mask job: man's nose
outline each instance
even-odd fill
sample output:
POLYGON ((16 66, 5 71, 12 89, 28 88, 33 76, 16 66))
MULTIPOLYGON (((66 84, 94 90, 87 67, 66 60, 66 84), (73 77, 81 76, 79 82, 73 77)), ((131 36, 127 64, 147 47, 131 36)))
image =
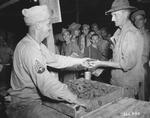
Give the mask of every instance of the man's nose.
POLYGON ((114 21, 114 17, 112 16, 111 20, 114 21))

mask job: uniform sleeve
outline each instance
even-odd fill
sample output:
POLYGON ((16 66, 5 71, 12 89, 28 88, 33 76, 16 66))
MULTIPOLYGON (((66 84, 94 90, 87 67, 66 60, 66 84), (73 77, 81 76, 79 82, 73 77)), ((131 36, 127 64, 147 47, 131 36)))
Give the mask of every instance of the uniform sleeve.
POLYGON ((120 59, 121 57, 120 62, 120 66, 124 69, 122 70, 127 71, 131 69, 136 65, 138 57, 137 56, 137 47, 138 49, 137 44, 137 39, 136 35, 132 32, 127 32, 127 33, 123 41, 124 41, 122 47, 121 55, 120 59))
POLYGON ((68 86, 62 83, 58 80, 58 75, 56 76, 57 75, 53 72, 49 72, 46 67, 46 63, 44 59, 43 61, 43 57, 40 52, 35 50, 33 54, 31 50, 25 55, 24 60, 26 61, 24 61, 32 80, 34 84, 40 91, 43 95, 48 97, 56 99, 60 98, 72 103, 75 103, 77 97, 75 97, 77 96, 73 94, 69 91, 68 86))
POLYGON ((44 48, 42 49, 43 55, 44 56, 46 60, 46 64, 51 67, 55 68, 59 68, 57 69, 62 68, 71 67, 75 65, 80 65, 84 60, 85 59, 78 58, 74 58, 67 56, 58 55, 50 52, 51 51, 47 51, 49 50, 45 48, 44 50, 44 48))
POLYGON ((56 68, 65 68, 74 66, 78 65, 82 65, 80 64, 85 60, 80 58, 75 58, 67 56, 55 55, 55 56, 57 59, 57 61, 53 63, 49 63, 50 66, 56 68))

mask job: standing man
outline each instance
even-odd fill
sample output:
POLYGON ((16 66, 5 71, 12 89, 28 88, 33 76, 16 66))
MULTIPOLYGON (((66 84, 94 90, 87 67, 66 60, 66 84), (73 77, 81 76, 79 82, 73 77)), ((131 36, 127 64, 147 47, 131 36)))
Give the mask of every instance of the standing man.
POLYGON ((147 21, 146 14, 144 10, 138 10, 134 12, 131 15, 131 19, 133 23, 135 26, 136 27, 139 29, 144 39, 144 48, 142 58, 143 65, 145 70, 145 81, 144 81, 142 86, 140 87, 143 88, 145 92, 143 92, 145 93, 141 92, 140 99, 144 100, 148 100, 149 98, 149 81, 150 83, 149 78, 149 73, 148 75, 149 69, 149 65, 150 49, 150 32, 148 28, 146 27, 147 21))
POLYGON ((112 62, 106 62, 107 67, 108 66, 112 66, 113 68, 111 74, 111 84, 113 85, 120 86, 125 88, 125 96, 130 97, 135 97, 138 95, 140 83, 143 81, 144 77, 144 69, 142 63, 142 59, 143 45, 143 39, 139 31, 134 27, 129 19, 129 17, 131 10, 135 8, 135 7, 130 6, 128 0, 115 0, 112 4, 112 6, 110 10, 105 13, 107 14, 111 14, 112 16, 112 20, 118 28, 117 30, 111 38, 112 41, 114 46, 113 51, 113 53, 112 62))
POLYGON ((25 23, 29 26, 29 30, 27 34, 18 44, 14 52, 13 65, 13 70, 11 76, 11 85, 12 89, 9 92, 11 99, 11 103, 8 107, 7 111, 9 118, 64 118, 68 117, 63 115, 48 107, 44 106, 41 95, 51 98, 51 99, 62 100, 81 105, 84 105, 84 103, 78 100, 77 96, 71 93, 66 85, 60 82, 58 78, 58 74, 56 74, 53 70, 49 71, 47 70, 47 66, 54 68, 64 68, 79 65, 86 67, 88 67, 87 59, 79 59, 68 57, 52 54, 48 49, 42 42, 49 34, 50 30, 50 25, 51 17, 48 11, 47 6, 44 5, 40 6, 35 6, 31 8, 22 10, 22 15, 23 13, 25 23))
POLYGON ((80 35, 79 42, 79 46, 82 53, 84 53, 84 49, 86 48, 87 40, 87 36, 90 30, 90 26, 86 24, 83 24, 82 27, 82 34, 80 35))
POLYGON ((94 33, 91 37, 91 42, 90 46, 86 47, 84 50, 84 57, 88 57, 93 59, 97 59, 101 60, 101 56, 102 56, 100 52, 101 51, 99 51, 97 46, 99 46, 97 44, 99 40, 99 35, 95 33, 95 35, 94 33))

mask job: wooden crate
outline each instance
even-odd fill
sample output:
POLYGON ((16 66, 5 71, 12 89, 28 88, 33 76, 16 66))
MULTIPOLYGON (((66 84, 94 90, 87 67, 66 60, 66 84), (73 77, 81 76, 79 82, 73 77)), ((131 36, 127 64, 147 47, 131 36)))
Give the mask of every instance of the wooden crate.
POLYGON ((83 118, 150 118, 150 102, 141 101, 131 98, 124 98, 122 99, 117 102, 118 101, 110 103, 109 103, 93 111, 82 116, 80 117, 83 118))
POLYGON ((77 118, 79 113, 80 115, 81 113, 84 114, 86 114, 82 112, 84 112, 83 108, 80 107, 80 106, 72 104, 62 102, 56 103, 46 102, 43 104, 54 109, 61 113, 64 113, 62 114, 75 118, 77 118))
POLYGON ((96 109, 97 109, 102 106, 113 101, 115 101, 122 97, 123 97, 124 91, 124 89, 120 87, 109 85, 110 84, 100 83, 101 84, 111 88, 112 87, 114 88, 115 87, 115 90, 110 93, 103 96, 98 97, 96 100, 86 100, 86 103, 90 104, 92 106, 91 109, 92 107, 91 111, 85 109, 79 106, 75 105, 73 105, 61 102, 59 103, 48 103, 44 104, 64 114, 74 118, 79 118, 84 115, 96 109))

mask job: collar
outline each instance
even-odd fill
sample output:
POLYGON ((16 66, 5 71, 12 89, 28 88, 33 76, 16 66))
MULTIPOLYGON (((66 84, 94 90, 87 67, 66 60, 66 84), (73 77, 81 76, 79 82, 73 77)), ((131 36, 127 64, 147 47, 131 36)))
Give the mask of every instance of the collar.
POLYGON ((145 29, 139 29, 142 34, 149 33, 149 30, 144 28, 145 29))
POLYGON ((128 28, 132 26, 132 24, 130 20, 128 21, 124 24, 122 28, 119 29, 122 31, 126 31, 124 30, 130 29, 128 28))
POLYGON ((40 48, 40 44, 38 44, 28 33, 26 36, 33 44, 34 42, 34 46, 37 47, 39 48, 37 49, 42 49, 40 48))
POLYGON ((97 49, 97 46, 93 44, 91 44, 91 46, 97 49))

